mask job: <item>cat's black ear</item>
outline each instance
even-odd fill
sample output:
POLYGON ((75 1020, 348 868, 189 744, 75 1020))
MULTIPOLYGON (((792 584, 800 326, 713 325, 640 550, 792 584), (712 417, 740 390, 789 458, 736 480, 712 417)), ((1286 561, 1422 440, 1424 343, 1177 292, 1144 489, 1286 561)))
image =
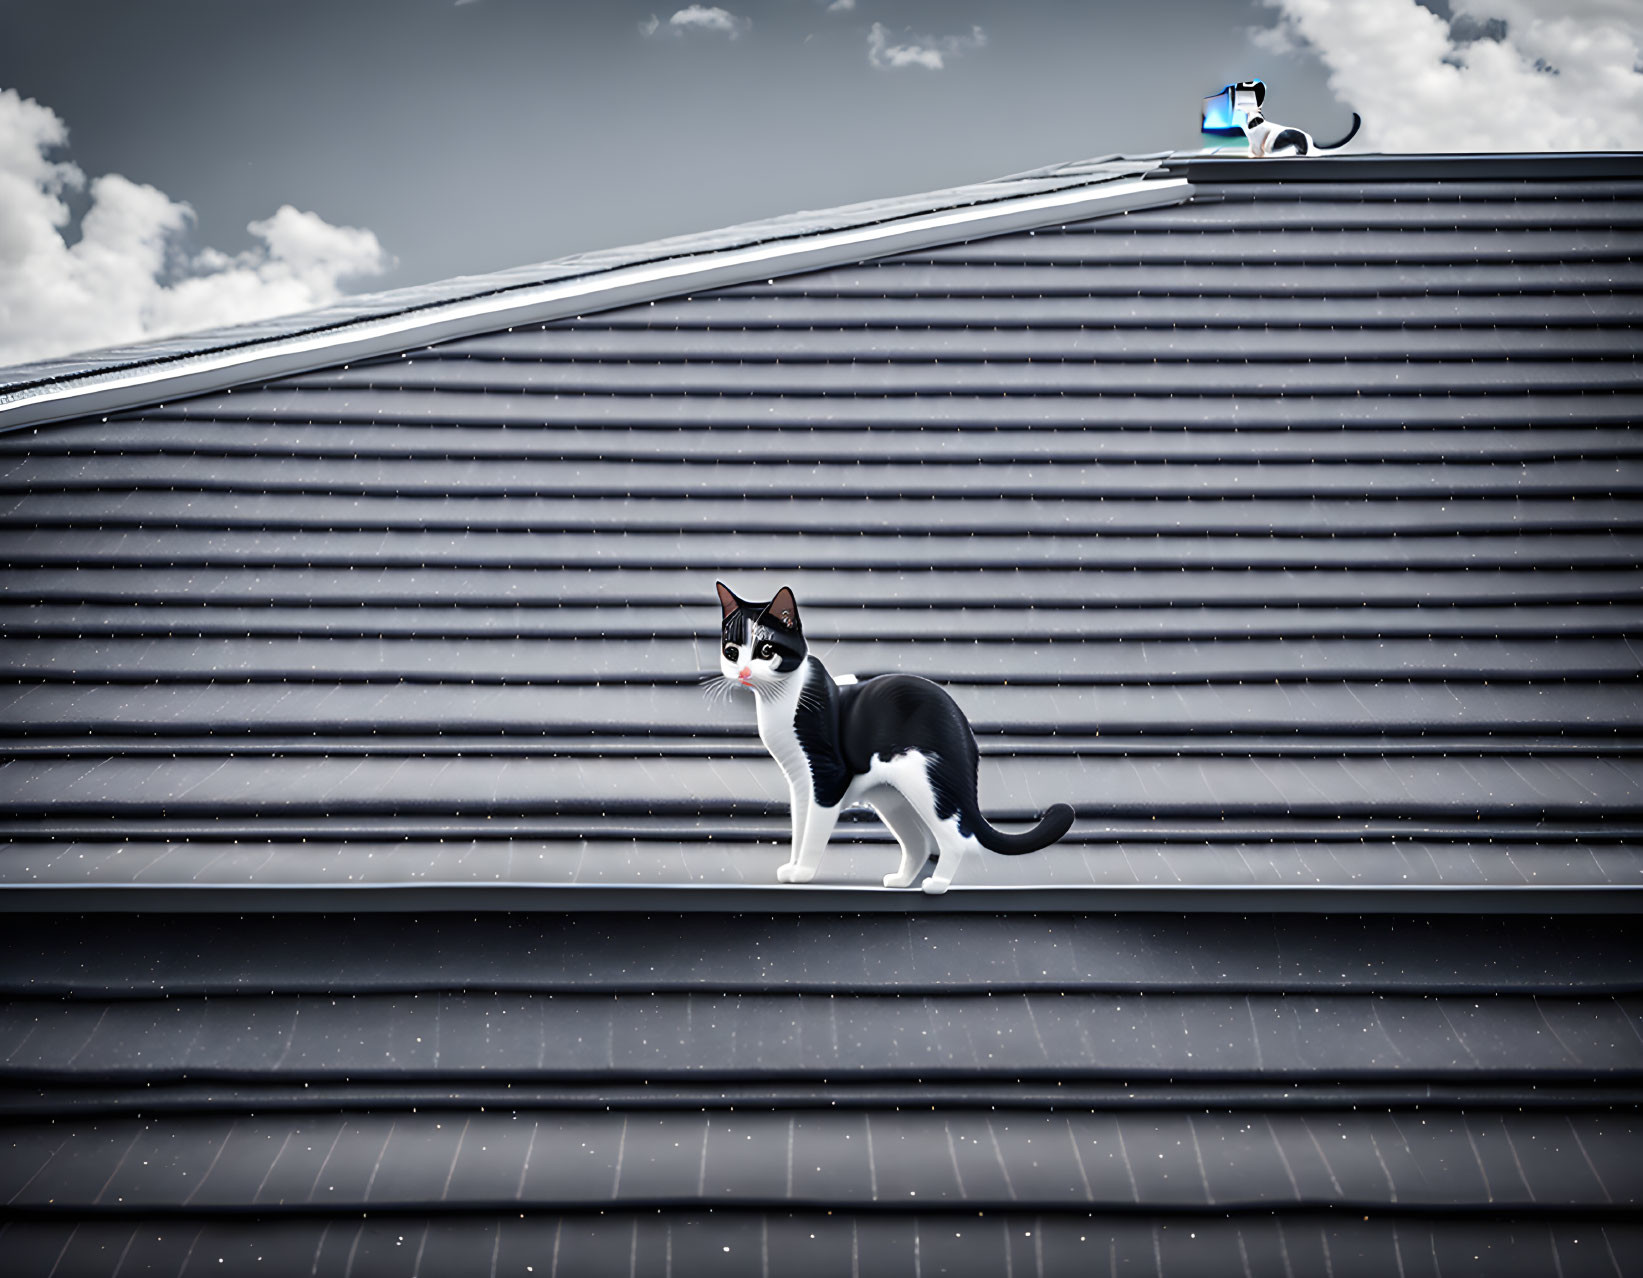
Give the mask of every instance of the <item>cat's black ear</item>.
POLYGON ((796 631, 800 629, 799 616, 795 598, 790 588, 784 586, 778 592, 766 609, 764 613, 784 628, 796 631))
POLYGON ((723 616, 727 618, 743 606, 743 602, 721 582, 715 582, 716 588, 723 610, 723 616))

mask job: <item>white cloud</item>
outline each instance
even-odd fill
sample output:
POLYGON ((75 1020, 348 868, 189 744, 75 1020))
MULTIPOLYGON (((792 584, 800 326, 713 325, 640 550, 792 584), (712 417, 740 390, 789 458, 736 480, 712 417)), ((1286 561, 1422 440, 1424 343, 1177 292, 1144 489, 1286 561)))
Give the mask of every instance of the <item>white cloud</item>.
MULTIPOLYGON (((1257 40, 1269 50, 1308 46, 1325 62, 1335 97, 1364 116, 1362 146, 1392 152, 1643 149, 1643 12, 1634 0, 1458 0, 1454 25, 1412 0, 1264 0, 1281 13, 1279 26, 1257 40)), ((1269 100, 1275 119, 1284 120, 1280 105, 1269 100)))
POLYGON ((49 157, 68 140, 66 125, 52 110, 11 90, 0 90, 0 365, 298 311, 335 300, 341 279, 378 274, 391 264, 372 231, 335 226, 289 205, 247 227, 261 245, 234 256, 211 248, 189 255, 182 242, 195 214, 157 189, 111 173, 88 183, 76 165, 49 157), (71 245, 72 218, 64 194, 85 188, 91 201, 71 245))
POLYGON ((660 19, 652 13, 647 20, 641 21, 638 25, 641 35, 647 38, 654 36, 660 27, 660 19))
POLYGON ((676 12, 669 18, 669 25, 677 35, 688 29, 696 29, 724 33, 734 40, 751 27, 751 20, 731 13, 721 7, 693 4, 676 12))
POLYGON ((1535 20, 1550 17, 1568 17, 1584 23, 1600 25, 1621 26, 1636 35, 1643 26, 1643 12, 1634 0, 1455 0, 1451 7, 1457 16, 1465 14, 1478 19, 1499 18, 1511 25, 1526 25, 1535 20))
POLYGON ((885 69, 920 67, 934 71, 943 69, 947 60, 968 51, 984 47, 988 41, 981 26, 973 26, 969 34, 960 36, 930 37, 917 37, 905 44, 892 44, 889 31, 882 23, 874 22, 868 36, 868 59, 873 66, 885 69))
POLYGON ((833 0, 827 7, 827 12, 848 12, 853 11, 856 7, 856 0, 833 0))

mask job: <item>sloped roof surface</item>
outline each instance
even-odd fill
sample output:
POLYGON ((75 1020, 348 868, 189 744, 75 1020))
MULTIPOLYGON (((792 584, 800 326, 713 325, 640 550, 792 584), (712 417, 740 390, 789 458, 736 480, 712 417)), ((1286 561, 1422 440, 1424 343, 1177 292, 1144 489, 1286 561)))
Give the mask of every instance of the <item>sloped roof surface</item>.
POLYGON ((0 1007, 3 1237, 17 1273, 110 1273, 122 1255, 164 1275, 223 1258, 281 1273, 407 1272, 460 1275, 496 1254, 499 1272, 697 1272, 813 1274, 930 1272, 1086 1272, 1114 1262, 1141 1274, 1217 1274, 1235 1251, 1265 1272, 1454 1273, 1487 1256, 1490 1272, 1621 1273, 1640 1254, 1639 955, 1636 920, 1588 918, 1578 924, 1579 971, 1571 970, 1569 922, 1528 917, 1113 915, 531 915, 104 916, 26 921, 13 930, 0 1007))
MULTIPOLYGON (((981 883, 1145 885, 1639 885, 1631 834, 1643 797, 1632 737, 1643 703, 1638 654, 1638 281, 1631 258, 1643 233, 1643 180, 1226 182, 1182 206, 966 243, 469 339, 127 414, 4 437, 7 720, 21 739, 0 783, 24 838, 141 829, 152 842, 118 854, 42 845, 10 877, 166 878, 219 883, 373 878, 547 882, 764 882, 787 799, 744 704, 710 705, 698 684, 715 667, 715 577, 756 598, 793 584, 813 643, 835 673, 908 669, 948 683, 982 734, 984 801, 1006 821, 1068 798, 1082 818, 1069 844, 1040 858, 991 860, 981 883), (392 858, 317 864, 291 840, 404 839, 392 858), (258 842, 234 852, 190 841, 213 829, 258 842), (461 840, 511 837, 501 863, 461 840)), ((824 877, 875 885, 885 835, 863 821, 824 877)))
POLYGON ((12 945, 0 971, 0 1246, 28 1272, 474 1272, 749 1273, 1614 1273, 1638 1262, 1643 1024, 1636 901, 1643 820, 1638 326, 1643 167, 1324 161, 1189 163, 1190 203, 947 245, 451 341, 176 402, 0 436, 5 834, 0 883, 12 945), (1072 836, 1034 857, 987 858, 940 899, 876 887, 895 850, 875 824, 847 821, 815 885, 777 887, 786 796, 745 705, 703 698, 717 638, 716 576, 752 598, 792 584, 813 643, 835 673, 906 669, 943 680, 978 728, 985 809, 1005 824, 1071 800, 1072 836))

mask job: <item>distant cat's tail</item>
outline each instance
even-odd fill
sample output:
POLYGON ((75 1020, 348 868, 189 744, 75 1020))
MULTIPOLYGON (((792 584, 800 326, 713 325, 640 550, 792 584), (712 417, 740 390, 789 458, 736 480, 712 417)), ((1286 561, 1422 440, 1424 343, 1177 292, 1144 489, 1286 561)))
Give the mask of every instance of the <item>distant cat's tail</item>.
POLYGON ((1328 150, 1335 150, 1343 147, 1355 137, 1361 125, 1361 118, 1355 111, 1352 116, 1352 124, 1347 134, 1335 143, 1319 147, 1319 151, 1328 150))
POLYGON ((964 820, 982 846, 997 853, 1008 855, 1018 855, 1037 851, 1057 841, 1069 831, 1074 819, 1074 809, 1066 804, 1056 804, 1051 806, 1032 829, 1021 833, 1007 833, 994 828, 980 812, 978 806, 963 814, 964 820))

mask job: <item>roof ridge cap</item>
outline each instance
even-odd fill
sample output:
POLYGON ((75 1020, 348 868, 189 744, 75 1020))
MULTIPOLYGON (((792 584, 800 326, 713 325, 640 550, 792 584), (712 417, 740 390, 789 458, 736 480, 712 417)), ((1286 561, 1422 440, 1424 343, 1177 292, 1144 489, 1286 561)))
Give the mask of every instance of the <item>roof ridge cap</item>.
POLYGON ((1192 189, 1180 175, 1157 176, 1159 161, 1140 161, 1122 171, 1023 180, 1024 191, 984 182, 895 199, 850 205, 824 212, 862 214, 829 226, 802 212, 710 232, 583 254, 531 266, 370 295, 272 320, 16 368, 10 386, 0 387, 0 431, 96 412, 114 411, 520 324, 535 323, 757 279, 858 261, 985 235, 1183 201, 1192 189), (114 358, 100 367, 84 365, 101 353, 114 358), (550 266, 573 267, 556 276, 543 273, 550 266))

